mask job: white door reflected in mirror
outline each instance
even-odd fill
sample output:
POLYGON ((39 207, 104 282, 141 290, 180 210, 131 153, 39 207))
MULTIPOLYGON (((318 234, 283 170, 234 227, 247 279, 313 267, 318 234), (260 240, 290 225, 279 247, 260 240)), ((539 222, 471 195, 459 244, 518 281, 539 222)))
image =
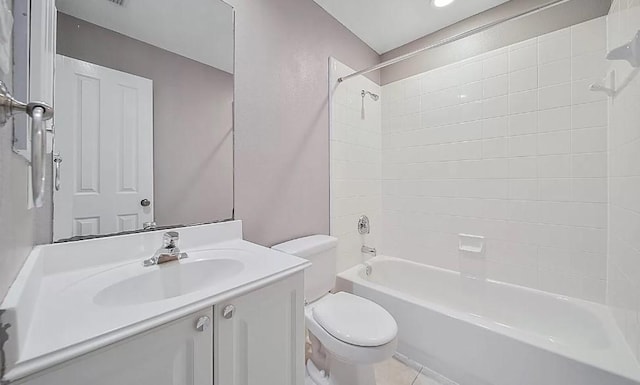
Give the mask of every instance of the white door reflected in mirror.
POLYGON ((153 82, 148 79, 57 54, 56 71, 56 151, 65 158, 64 175, 59 190, 54 189, 54 239, 100 234, 106 234, 141 229, 144 222, 154 222, 154 217, 151 202, 153 202, 153 82))

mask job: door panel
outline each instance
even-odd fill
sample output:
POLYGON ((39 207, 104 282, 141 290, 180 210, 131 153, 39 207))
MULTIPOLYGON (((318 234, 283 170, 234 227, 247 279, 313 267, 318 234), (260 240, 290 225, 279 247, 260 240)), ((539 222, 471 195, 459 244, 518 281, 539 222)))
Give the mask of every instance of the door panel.
POLYGON ((64 160, 61 166, 61 189, 54 192, 54 240, 83 235, 103 234, 140 229, 143 223, 153 221, 153 87, 151 80, 67 57, 57 54, 56 77, 56 150, 64 160), (152 202, 151 206, 143 207, 140 203, 144 198, 152 202))
POLYGON ((215 326, 214 343, 215 347, 214 364, 214 385, 298 385, 304 383, 304 309, 302 272, 295 276, 230 301, 215 307, 215 326), (224 318, 224 308, 229 305, 234 306, 235 310, 231 318, 224 318))
MULTIPOLYGON (((78 76, 77 81, 78 91, 77 106, 72 113, 78 116, 78 125, 75 132, 74 149, 77 154, 76 166, 78 171, 78 176, 75 194, 98 194, 100 174, 99 169, 100 161, 99 157, 100 153, 100 105, 101 83, 100 79, 78 76)), ((66 148, 66 126, 61 126, 59 131, 58 144, 61 149, 66 148)), ((66 114, 65 110, 60 109, 59 114, 66 114)), ((65 95, 59 95, 58 100, 65 95)))

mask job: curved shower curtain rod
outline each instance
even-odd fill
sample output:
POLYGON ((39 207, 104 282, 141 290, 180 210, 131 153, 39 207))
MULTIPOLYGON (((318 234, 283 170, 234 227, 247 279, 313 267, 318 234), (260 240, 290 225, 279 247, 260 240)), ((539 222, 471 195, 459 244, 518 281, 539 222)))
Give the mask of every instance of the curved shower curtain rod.
POLYGON ((408 59, 427 51, 456 41, 484 31, 504 23, 524 17, 553 7, 569 1, 571 0, 555 0, 532 8, 526 11, 507 17, 492 22, 449 37, 435 43, 411 52, 386 61, 363 70, 358 71, 346 76, 338 78, 338 82, 342 82, 351 78, 369 73, 386 67, 408 59))

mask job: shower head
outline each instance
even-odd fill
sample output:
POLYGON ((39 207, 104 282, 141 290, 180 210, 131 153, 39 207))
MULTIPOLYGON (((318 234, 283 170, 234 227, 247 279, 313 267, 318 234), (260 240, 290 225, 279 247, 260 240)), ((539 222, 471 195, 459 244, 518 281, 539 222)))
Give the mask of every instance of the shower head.
POLYGON ((373 93, 369 91, 362 90, 361 95, 363 99, 366 95, 369 95, 373 101, 378 101, 379 99, 379 95, 373 93))

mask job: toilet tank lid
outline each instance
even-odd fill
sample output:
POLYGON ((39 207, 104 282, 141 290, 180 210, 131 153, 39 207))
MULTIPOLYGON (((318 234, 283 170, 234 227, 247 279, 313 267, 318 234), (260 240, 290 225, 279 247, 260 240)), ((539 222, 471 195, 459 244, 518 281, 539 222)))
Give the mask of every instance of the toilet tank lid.
POLYGON ((334 237, 326 235, 315 235, 311 236, 300 238, 272 246, 272 249, 303 258, 335 248, 338 242, 338 239, 334 237))

